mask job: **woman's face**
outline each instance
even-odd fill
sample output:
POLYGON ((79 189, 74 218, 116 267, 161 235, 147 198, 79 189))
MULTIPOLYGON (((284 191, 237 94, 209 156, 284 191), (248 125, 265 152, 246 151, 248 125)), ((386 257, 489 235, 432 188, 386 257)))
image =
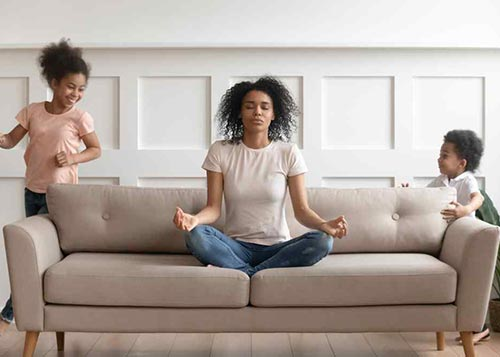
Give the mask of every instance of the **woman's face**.
POLYGON ((245 132, 250 133, 256 133, 265 131, 267 132, 272 120, 274 120, 274 115, 272 99, 264 92, 256 90, 252 90, 245 95, 242 101, 241 112, 241 116, 245 132))

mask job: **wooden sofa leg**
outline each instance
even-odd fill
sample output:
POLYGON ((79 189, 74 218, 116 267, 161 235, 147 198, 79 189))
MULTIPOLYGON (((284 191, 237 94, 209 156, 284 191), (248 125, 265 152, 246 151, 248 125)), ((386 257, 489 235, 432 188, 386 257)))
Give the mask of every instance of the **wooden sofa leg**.
POLYGON ((56 332, 57 346, 58 351, 64 351, 64 347, 65 337, 64 332, 56 332))
POLYGON ((437 346, 437 350, 439 351, 443 351, 445 348, 445 337, 444 332, 436 332, 437 346))
POLYGON ((463 346, 465 355, 467 357, 475 357, 475 354, 473 340, 473 332, 460 332, 460 336, 462 341, 463 346))
POLYGON ((36 346, 40 332, 38 331, 27 331, 26 334, 25 339, 25 343, 24 348, 23 357, 32 357, 34 354, 36 347, 36 346))

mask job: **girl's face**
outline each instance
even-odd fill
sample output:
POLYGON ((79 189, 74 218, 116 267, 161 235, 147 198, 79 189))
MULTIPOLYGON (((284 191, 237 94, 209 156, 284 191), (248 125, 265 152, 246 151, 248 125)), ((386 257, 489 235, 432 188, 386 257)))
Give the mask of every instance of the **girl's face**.
POLYGON ((261 91, 252 90, 245 95, 242 101, 241 112, 241 116, 245 132, 250 133, 256 133, 268 130, 272 120, 274 120, 274 115, 272 99, 265 93, 261 91))
POLYGON ((465 171, 466 163, 465 159, 460 158, 455 147, 455 144, 446 142, 441 146, 440 155, 438 159, 438 164, 441 174, 447 175, 450 178, 454 178, 456 177, 465 171))
POLYGON ((51 83, 51 88, 54 94, 53 99, 59 105, 66 108, 71 108, 79 101, 83 98, 84 92, 86 88, 87 78, 83 74, 79 73, 72 74, 68 74, 59 81, 53 79, 51 83))

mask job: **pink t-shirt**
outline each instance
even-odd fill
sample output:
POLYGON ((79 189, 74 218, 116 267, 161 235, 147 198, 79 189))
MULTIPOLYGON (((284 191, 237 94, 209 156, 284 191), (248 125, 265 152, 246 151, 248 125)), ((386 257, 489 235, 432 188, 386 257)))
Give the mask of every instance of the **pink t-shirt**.
POLYGON ((64 113, 58 115, 49 113, 45 108, 45 102, 31 104, 21 110, 16 117, 21 126, 28 131, 29 141, 24 157, 26 165, 26 187, 33 192, 46 193, 48 185, 54 183, 78 183, 78 169, 76 164, 64 167, 57 167, 56 154, 62 151, 73 154, 78 153, 81 141, 81 137, 94 131, 93 119, 90 114, 75 107, 64 113))

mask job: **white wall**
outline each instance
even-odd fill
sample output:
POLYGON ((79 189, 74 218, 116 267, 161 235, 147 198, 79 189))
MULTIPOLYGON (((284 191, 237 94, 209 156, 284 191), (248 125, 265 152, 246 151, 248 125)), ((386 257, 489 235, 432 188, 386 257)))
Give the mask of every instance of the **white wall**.
MULTIPOLYGON (((14 116, 26 103, 45 100, 49 95, 35 65, 38 47, 64 36, 71 37, 76 44, 86 45, 85 56, 93 65, 88 91, 81 107, 93 114, 104 151, 100 160, 80 166, 81 182, 129 185, 203 187, 205 180, 200 165, 211 142, 216 139, 215 126, 212 120, 221 96, 230 85, 240 80, 267 74, 276 75, 288 85, 302 110, 298 134, 293 138, 302 149, 310 171, 307 176, 308 186, 359 187, 391 187, 408 180, 420 186, 438 174, 436 159, 443 134, 451 128, 469 128, 477 131, 485 142, 486 150, 478 177, 500 207, 500 100, 500 53, 497 2, 477 1, 471 9, 468 2, 444 1, 421 2, 383 1, 286 2, 282 1, 155 1, 87 2, 76 7, 73 3, 49 1, 15 4, 10 0, 1 0, 0 8, 0 131, 8 131, 15 125, 14 116)), ((23 217, 23 150, 26 144, 22 143, 15 150, 0 150, 0 226, 23 217)), ((0 305, 8 295, 8 282, 2 238, 0 247, 0 305)))
POLYGON ((107 46, 111 43, 115 45, 227 45, 245 46, 250 45, 331 45, 335 46, 476 47, 500 47, 500 3, 496 0, 312 0, 142 0, 89 0, 77 3, 61 0, 29 1, 1 0, 0 5, 0 44, 13 46, 45 44, 65 36, 80 44, 107 46))

